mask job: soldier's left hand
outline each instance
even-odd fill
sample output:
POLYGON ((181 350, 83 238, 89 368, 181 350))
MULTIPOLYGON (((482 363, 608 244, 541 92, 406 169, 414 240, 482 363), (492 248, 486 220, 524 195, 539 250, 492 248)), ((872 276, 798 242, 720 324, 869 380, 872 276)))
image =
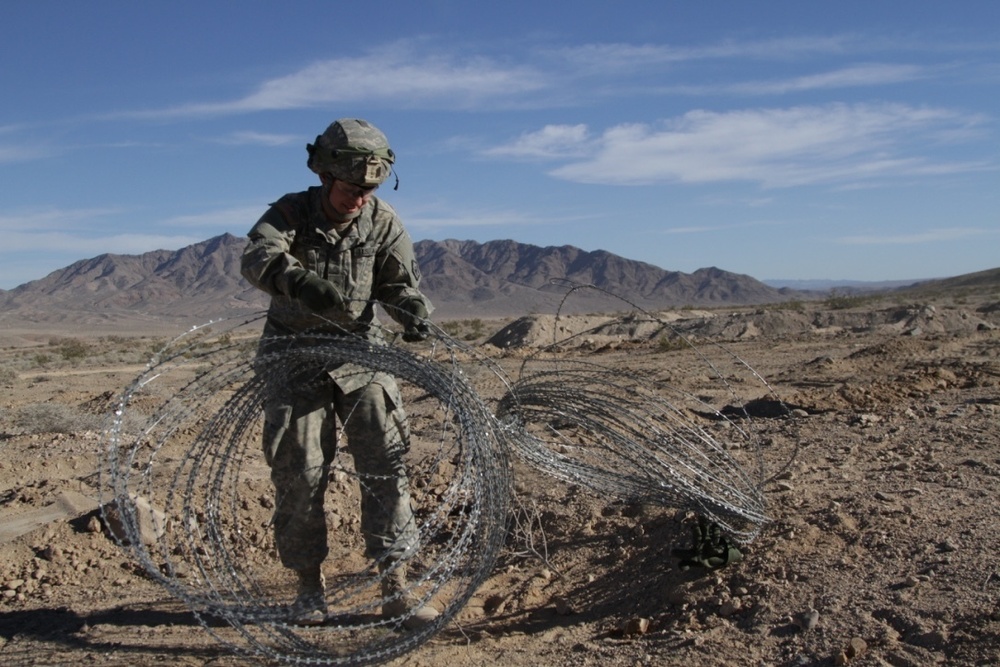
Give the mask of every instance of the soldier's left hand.
POLYGON ((412 343, 424 341, 428 339, 430 335, 430 330, 429 325, 425 322, 419 322, 406 329, 403 334, 403 341, 412 343))

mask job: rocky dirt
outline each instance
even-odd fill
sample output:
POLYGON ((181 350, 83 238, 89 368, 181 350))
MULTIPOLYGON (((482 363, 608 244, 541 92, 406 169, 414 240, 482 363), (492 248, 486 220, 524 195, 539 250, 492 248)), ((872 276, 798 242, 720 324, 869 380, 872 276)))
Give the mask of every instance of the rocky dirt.
MULTIPOLYGON (((834 310, 816 306, 664 314, 659 325, 635 322, 594 329, 604 318, 534 316, 504 328, 500 321, 476 344, 510 370, 539 347, 588 329, 557 353, 612 368, 663 371, 676 383, 695 382, 698 370, 683 365, 671 340, 679 332, 691 340, 720 343, 759 372, 793 413, 756 415, 769 470, 785 469, 764 487, 771 520, 740 561, 718 570, 682 569, 671 550, 689 546, 692 516, 678 510, 606 499, 517 464, 519 522, 496 570, 453 622, 424 645, 390 663, 398 665, 523 667, 538 665, 990 665, 1000 663, 1000 540, 995 490, 1000 482, 1000 317, 993 299, 946 298, 896 305, 876 303, 834 310)), ((95 361, 80 353, 61 366, 51 360, 77 330, 4 338, 0 438, 0 663, 11 665, 240 665, 248 661, 217 641, 183 604, 153 581, 110 539, 97 515, 96 460, 103 441, 98 418, 136 375, 136 360, 125 353, 95 361), (41 354, 50 361, 28 368, 41 354)), ((267 530, 260 528, 258 558, 273 559, 267 530)), ((114 344, 145 350, 156 341, 135 336, 114 344)), ((331 514, 332 528, 351 531, 356 518, 331 514)), ((266 526, 268 503, 260 501, 261 526, 266 526)), ((266 498, 266 484, 247 497, 266 498)))

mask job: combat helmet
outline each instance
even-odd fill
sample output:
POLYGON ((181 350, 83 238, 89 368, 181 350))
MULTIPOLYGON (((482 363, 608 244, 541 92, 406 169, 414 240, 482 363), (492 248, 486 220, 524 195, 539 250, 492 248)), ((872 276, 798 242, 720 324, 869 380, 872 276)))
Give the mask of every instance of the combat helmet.
POLYGON ((378 186, 387 179, 391 172, 395 157, 386 137, 379 129, 365 120, 348 118, 335 121, 311 144, 307 145, 308 156, 307 166, 317 174, 329 173, 335 178, 363 187, 378 186))

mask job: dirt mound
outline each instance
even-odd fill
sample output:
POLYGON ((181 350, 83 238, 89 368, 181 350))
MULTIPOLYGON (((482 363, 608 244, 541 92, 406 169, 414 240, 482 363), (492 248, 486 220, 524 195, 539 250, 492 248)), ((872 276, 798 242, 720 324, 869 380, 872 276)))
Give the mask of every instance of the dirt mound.
POLYGON ((612 320, 610 316, 576 316, 530 315, 515 320, 487 339, 486 343, 498 348, 505 349, 526 347, 535 348, 547 347, 567 340, 587 332, 592 332, 601 325, 612 320))

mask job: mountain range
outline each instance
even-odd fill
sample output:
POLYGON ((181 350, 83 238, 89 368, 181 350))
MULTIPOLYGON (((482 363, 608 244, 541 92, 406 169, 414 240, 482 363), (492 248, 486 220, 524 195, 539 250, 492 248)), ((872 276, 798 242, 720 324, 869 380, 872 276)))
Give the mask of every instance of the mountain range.
MULTIPOLYGON (((421 240, 414 245, 423 276, 422 288, 436 305, 435 318, 515 316, 532 313, 625 311, 635 306, 650 310, 686 306, 761 304, 800 298, 805 293, 771 287, 753 278, 712 267, 689 273, 665 270, 647 263, 631 260, 600 250, 588 252, 572 246, 540 247, 507 240, 485 242, 421 240)), ((105 254, 73 263, 42 278, 0 293, 0 324, 19 322, 105 322, 120 319, 146 320, 205 319, 234 316, 265 309, 268 297, 248 284, 240 274, 240 257, 247 239, 225 234, 173 251, 159 250, 138 255, 105 254)))

